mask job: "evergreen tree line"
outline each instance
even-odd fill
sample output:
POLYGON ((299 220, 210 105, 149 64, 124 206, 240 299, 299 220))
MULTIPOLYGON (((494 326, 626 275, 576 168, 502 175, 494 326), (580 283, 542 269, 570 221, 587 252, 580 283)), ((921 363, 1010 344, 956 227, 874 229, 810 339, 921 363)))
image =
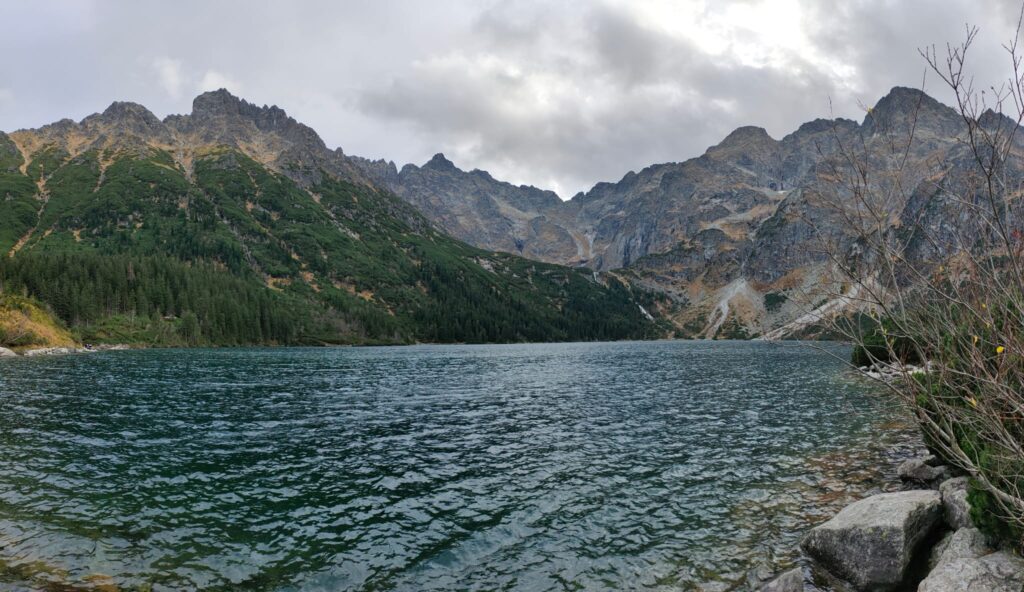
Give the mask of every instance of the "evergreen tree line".
POLYGON ((140 322, 162 327, 150 339, 157 344, 224 345, 344 342, 366 343, 451 342, 487 343, 537 341, 586 341, 652 337, 658 328, 642 319, 628 288, 614 280, 608 290, 599 289, 577 272, 567 271, 555 281, 531 281, 522 287, 495 280, 494 274, 446 260, 438 261, 425 257, 416 273, 416 284, 423 288, 425 298, 399 306, 395 314, 355 298, 339 298, 326 293, 316 296, 270 290, 255 277, 237 276, 208 263, 188 263, 166 256, 103 255, 87 251, 22 253, 13 258, 0 258, 0 291, 32 297, 48 305, 55 314, 72 328, 88 327, 115 318, 129 317, 133 326, 140 322), (167 324, 175 328, 168 336, 167 324))
POLYGON ((522 287, 494 282, 487 274, 474 273, 471 269, 455 267, 423 258, 418 273, 418 281, 431 296, 430 301, 413 313, 418 338, 425 341, 485 343, 559 341, 588 341, 651 338, 659 329, 644 319, 628 288, 614 279, 607 290, 599 289, 574 271, 566 270, 561 281, 538 281, 522 287))
POLYGON ((92 324, 115 315, 128 315, 160 321, 175 321, 181 338, 187 343, 225 345, 263 343, 294 343, 303 339, 313 315, 309 305, 296 298, 277 294, 257 282, 233 276, 206 264, 187 264, 167 257, 136 257, 77 252, 73 253, 34 253, 0 259, 0 290, 33 297, 47 304, 59 318, 72 327, 92 324))

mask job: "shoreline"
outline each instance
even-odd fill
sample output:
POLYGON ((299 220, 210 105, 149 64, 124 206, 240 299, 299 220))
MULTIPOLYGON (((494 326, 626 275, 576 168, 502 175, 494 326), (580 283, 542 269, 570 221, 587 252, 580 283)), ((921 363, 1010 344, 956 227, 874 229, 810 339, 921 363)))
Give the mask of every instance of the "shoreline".
POLYGON ((870 494, 843 507, 831 517, 802 534, 794 567, 758 582, 750 581, 746 589, 756 592, 803 592, 808 589, 823 592, 965 592, 1019 592, 1024 585, 1024 560, 1004 541, 991 540, 978 529, 971 517, 971 508, 967 497, 968 477, 944 465, 932 454, 906 457, 895 469, 897 479, 887 484, 897 490, 870 494))
POLYGON ((106 343, 94 345, 90 348, 82 346, 42 346, 38 345, 11 348, 0 346, 0 359, 7 357, 29 357, 41 355, 63 355, 109 351, 144 350, 190 350, 213 349, 217 350, 256 349, 322 349, 345 348, 391 348, 433 346, 513 346, 573 344, 619 344, 642 343, 760 343, 780 345, 803 345, 810 347, 817 343, 827 343, 851 346, 849 341, 807 339, 764 340, 756 338, 750 339, 657 338, 649 339, 598 340, 588 341, 535 341, 485 342, 429 342, 395 343, 328 343, 295 345, 273 344, 210 345, 173 345, 134 343, 106 343))

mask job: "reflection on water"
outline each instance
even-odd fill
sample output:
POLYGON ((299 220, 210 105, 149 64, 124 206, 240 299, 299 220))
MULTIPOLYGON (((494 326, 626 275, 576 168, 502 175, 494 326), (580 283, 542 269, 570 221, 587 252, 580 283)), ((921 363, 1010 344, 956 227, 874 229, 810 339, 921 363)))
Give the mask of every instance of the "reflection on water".
POLYGON ((0 586, 96 589, 391 590, 505 589, 510 590, 725 590, 792 562, 799 534, 843 503, 883 484, 884 457, 903 431, 879 429, 893 415, 828 353, 804 346, 753 343, 660 342, 640 343, 332 349, 277 349, 114 352, 61 358, 4 360, 0 368, 0 586))

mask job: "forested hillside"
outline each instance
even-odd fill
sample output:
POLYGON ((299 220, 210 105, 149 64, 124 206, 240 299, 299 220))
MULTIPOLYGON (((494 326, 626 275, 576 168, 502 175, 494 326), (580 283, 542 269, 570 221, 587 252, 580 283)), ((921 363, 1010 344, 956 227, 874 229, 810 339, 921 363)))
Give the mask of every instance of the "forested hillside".
POLYGON ((473 248, 436 231, 414 208, 387 192, 328 171, 300 155, 273 167, 224 142, 197 146, 193 140, 154 138, 152 129, 140 129, 137 117, 150 127, 164 125, 137 106, 118 105, 79 124, 66 121, 41 129, 0 136, 0 290, 40 299, 86 341, 123 341, 175 345, 274 343, 279 344, 324 343, 493 342, 643 338, 662 332, 639 308, 650 295, 637 294, 615 278, 473 248))

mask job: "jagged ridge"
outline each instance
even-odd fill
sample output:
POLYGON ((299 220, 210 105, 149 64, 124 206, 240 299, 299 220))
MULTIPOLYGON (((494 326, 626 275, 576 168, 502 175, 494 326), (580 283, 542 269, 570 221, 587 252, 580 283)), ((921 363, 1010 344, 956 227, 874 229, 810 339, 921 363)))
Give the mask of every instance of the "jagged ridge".
MULTIPOLYGON (((98 253, 116 265, 110 281, 121 287, 117 274, 146 264, 197 288, 195 297, 170 296, 154 306, 152 289, 140 296, 128 289, 113 300, 107 311, 139 313, 131 299, 146 299, 145 311, 179 316, 188 305, 217 317, 238 313, 228 301, 219 308, 196 308, 205 286, 214 281, 204 267, 195 273, 175 267, 175 260, 215 266, 246 282, 235 287, 260 306, 293 308, 302 312, 303 332, 273 333, 298 339, 355 342, 563 340, 654 336, 660 330, 643 315, 629 286, 609 277, 598 281, 587 271, 534 263, 513 256, 475 249, 438 232, 419 212, 390 193, 374 187, 340 150, 329 150, 315 132, 276 107, 257 107, 222 90, 197 96, 191 114, 170 116, 161 121, 142 106, 120 102, 77 123, 66 120, 37 129, 0 134, 0 247, 16 265, 7 265, 8 280, 54 304, 68 322, 79 323, 79 316, 97 316, 88 306, 69 305, 30 278, 33 264, 55 269, 75 264, 47 258, 49 253, 67 253, 85 266, 104 268, 104 262, 89 258, 98 253), (259 290, 281 295, 268 301, 259 290)), ((199 326, 215 341, 220 320, 200 319, 199 326)), ((67 290, 100 289, 85 278, 67 290)), ((261 332, 235 332, 231 335, 257 335, 261 332)))

